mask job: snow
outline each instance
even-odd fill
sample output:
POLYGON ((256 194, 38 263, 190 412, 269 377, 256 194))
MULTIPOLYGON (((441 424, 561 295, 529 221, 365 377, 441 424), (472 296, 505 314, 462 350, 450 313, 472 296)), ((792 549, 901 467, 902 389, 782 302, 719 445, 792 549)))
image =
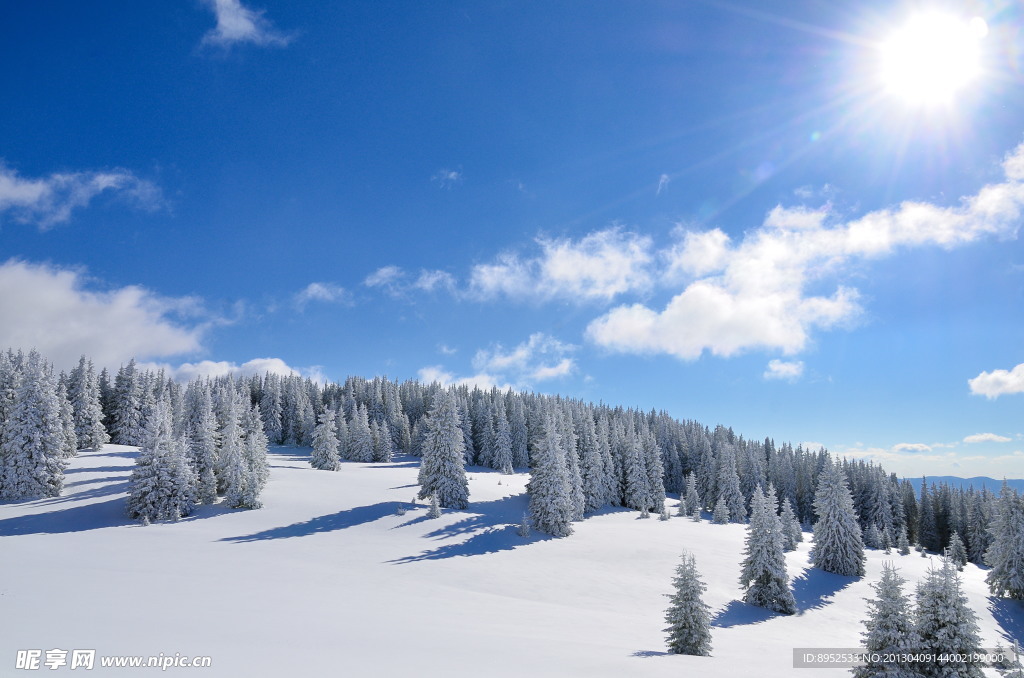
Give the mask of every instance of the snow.
MULTIPOLYGON (((244 511, 203 505, 181 522, 142 526, 124 517, 125 493, 137 448, 107 444, 100 452, 84 451, 70 461, 62 497, 0 505, 0 675, 12 675, 17 649, 96 649, 98 655, 210 655, 213 665, 196 673, 205 676, 635 676, 849 676, 840 669, 792 669, 793 647, 858 647, 868 598, 886 560, 895 562, 911 591, 928 569, 929 558, 867 550, 866 578, 844 577, 808 568, 809 538, 785 556, 799 612, 790 618, 742 603, 739 579, 745 525, 696 523, 688 519, 638 520, 636 511, 609 510, 574 525, 574 536, 557 540, 534 531, 525 539, 515 533, 527 506, 525 474, 505 475, 479 468, 469 468, 470 506, 428 521, 425 501, 411 507, 419 460, 401 457, 387 464, 345 462, 337 473, 309 467, 309 448, 271 448, 271 478, 262 495, 264 509, 244 511), (672 578, 683 548, 692 552, 708 589, 704 598, 712 610, 712 657, 668 655, 663 631, 672 578)), ((1024 609, 1020 602, 990 599, 981 569, 969 563, 963 573, 964 591, 978 616, 984 646, 1024 639, 1024 609)), ((129 670, 97 666, 91 675, 131 675, 129 670)))

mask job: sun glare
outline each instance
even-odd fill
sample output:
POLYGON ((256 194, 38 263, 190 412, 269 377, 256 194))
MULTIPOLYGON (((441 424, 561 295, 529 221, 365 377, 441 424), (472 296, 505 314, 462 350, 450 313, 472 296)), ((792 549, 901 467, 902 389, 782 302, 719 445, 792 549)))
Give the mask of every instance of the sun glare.
POLYGON ((951 15, 936 12, 916 15, 884 42, 881 51, 881 79, 887 91, 912 105, 927 106, 952 103, 956 95, 981 74, 981 54, 980 43, 988 31, 986 22, 978 17, 966 21, 951 15))

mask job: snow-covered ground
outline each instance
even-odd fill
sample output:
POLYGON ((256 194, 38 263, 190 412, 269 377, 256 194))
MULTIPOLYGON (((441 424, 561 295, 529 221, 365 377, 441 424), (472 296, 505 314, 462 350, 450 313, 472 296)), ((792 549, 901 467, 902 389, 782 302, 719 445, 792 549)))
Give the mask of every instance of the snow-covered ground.
MULTIPOLYGON (((207 506, 182 522, 141 526, 123 517, 125 490, 137 450, 111 445, 98 452, 84 451, 70 463, 63 497, 0 506, 0 675, 29 675, 52 670, 15 670, 17 650, 96 649, 97 657, 119 655, 211 656, 211 668, 170 668, 167 672, 226 677, 343 676, 843 676, 844 669, 793 669, 793 647, 858 647, 865 602, 885 560, 893 560, 912 583, 925 573, 930 559, 869 551, 868 576, 857 580, 807 568, 807 543, 786 558, 800 613, 786 618, 740 603, 739 570, 745 527, 693 522, 684 518, 639 520, 636 511, 610 511, 576 524, 573 537, 517 536, 517 526, 526 508, 525 475, 505 476, 483 469, 470 470, 470 509, 427 520, 425 504, 412 508, 418 461, 409 458, 389 464, 344 464, 338 473, 312 470, 305 449, 273 448, 263 510, 244 511, 207 506), (666 655, 662 627, 672 575, 683 548, 693 552, 708 589, 705 600, 713 609, 713 657, 666 655)), ((988 597, 980 569, 968 564, 962 579, 988 647, 1024 639, 1024 606, 988 597)), ((152 675, 160 668, 100 668, 85 675, 152 675)))

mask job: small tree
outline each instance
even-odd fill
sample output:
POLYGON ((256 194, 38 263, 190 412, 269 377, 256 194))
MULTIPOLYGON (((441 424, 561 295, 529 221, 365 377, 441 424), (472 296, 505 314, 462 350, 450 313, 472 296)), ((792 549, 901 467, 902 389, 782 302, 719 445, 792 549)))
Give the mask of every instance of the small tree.
POLYGON ((338 452, 339 445, 337 440, 335 414, 328 409, 321 413, 318 419, 318 424, 314 431, 312 443, 312 452, 310 462, 313 467, 320 470, 337 471, 340 467, 338 452))
POLYGON ((944 557, 941 569, 931 568, 917 589, 916 630, 921 642, 920 652, 937 656, 945 654, 953 659, 963 658, 968 661, 939 661, 918 665, 919 671, 925 676, 940 678, 981 678, 983 674, 980 663, 973 661, 974 657, 981 654, 979 631, 975 615, 970 608, 966 596, 961 592, 960 580, 953 563, 944 557))
POLYGON ((427 517, 432 519, 440 517, 441 514, 439 502, 437 494, 430 494, 430 505, 428 510, 427 517))
POLYGON ((902 661, 903 655, 918 651, 920 640, 914 627, 909 600, 901 588, 906 581, 901 577, 891 563, 884 563, 881 581, 871 584, 877 597, 868 600, 868 615, 864 622, 865 631, 862 635, 869 657, 865 665, 853 669, 854 678, 915 678, 920 675, 914 662, 902 661), (896 661, 885 661, 892 658, 896 661))
POLYGON ((759 489, 754 492, 751 503, 750 519, 748 525, 740 585, 746 589, 743 600, 748 603, 784 614, 794 614, 796 610, 795 599, 790 589, 783 548, 783 539, 780 521, 774 510, 774 489, 767 497, 759 489))
POLYGON ((910 544, 907 535, 906 527, 901 527, 899 536, 897 539, 897 550, 900 555, 909 555, 910 551, 910 544))
POLYGON ((947 556, 956 567, 958 571, 962 571, 968 561, 966 549, 964 544, 957 532, 953 531, 950 538, 949 544, 947 548, 947 556))
POLYGON ((715 524, 725 524, 729 522, 730 518, 730 511, 727 503, 724 497, 720 496, 714 507, 712 519, 715 524))
POLYGON ((782 501, 782 508, 780 519, 782 525, 783 541, 784 551, 792 551, 797 548, 797 544, 803 540, 803 532, 799 521, 796 516, 788 497, 782 501))
POLYGON ((702 595, 706 590, 706 586, 701 579, 697 570, 695 556, 685 552, 673 578, 674 593, 666 595, 672 600, 665 617, 668 626, 666 630, 669 653, 709 656, 711 651, 710 608, 702 601, 702 595))

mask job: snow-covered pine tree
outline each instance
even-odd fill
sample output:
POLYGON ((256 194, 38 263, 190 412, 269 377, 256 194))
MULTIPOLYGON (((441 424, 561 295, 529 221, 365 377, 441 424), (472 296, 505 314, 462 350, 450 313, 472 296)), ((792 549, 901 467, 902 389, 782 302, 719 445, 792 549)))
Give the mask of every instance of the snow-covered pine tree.
POLYGON ((429 508, 427 513, 427 517, 432 519, 437 518, 441 516, 440 504, 438 499, 437 494, 430 494, 430 503, 429 508))
POLYGON ((946 654, 955 659, 964 658, 968 661, 940 661, 916 664, 922 676, 941 678, 980 678, 984 675, 980 663, 971 660, 981 653, 981 642, 976 617, 961 589, 960 579, 952 562, 944 558, 941 568, 931 568, 923 581, 918 583, 915 629, 920 639, 920 652, 937 656, 946 654))
POLYGON ((134 358, 127 365, 120 368, 115 378, 112 397, 111 428, 111 436, 114 443, 125 445, 141 445, 145 433, 144 394, 145 390, 141 375, 138 370, 134 358))
POLYGON ((496 406, 494 415, 495 419, 494 449, 492 463, 493 467, 503 474, 510 474, 514 473, 513 464, 513 454, 511 430, 504 405, 496 406))
POLYGON ((561 441, 553 415, 549 414, 545 431, 533 452, 534 464, 531 470, 531 478, 527 485, 530 511, 534 527, 539 530, 557 537, 569 536, 573 530, 571 525, 574 509, 570 494, 570 486, 561 441))
POLYGON ((906 528, 904 525, 900 530, 896 545, 898 553, 901 555, 908 555, 910 552, 910 545, 906 528))
POLYGON ((128 516, 149 522, 157 520, 176 520, 191 513, 196 503, 196 475, 185 458, 184 441, 173 435, 169 405, 165 399, 160 399, 156 404, 147 422, 144 439, 130 479, 126 509, 128 516))
POLYGON ((21 499, 58 496, 63 488, 64 472, 67 462, 64 452, 65 437, 62 425, 60 404, 57 397, 56 381, 50 368, 34 349, 23 362, 13 400, 8 406, 7 417, 0 425, 0 456, 3 462, 3 476, 0 496, 5 499, 21 499))
POLYGON ((465 509, 468 505, 469 492, 464 463, 464 434, 460 426, 460 416, 454 395, 451 391, 443 390, 438 392, 433 406, 427 417, 427 428, 423 444, 421 465, 419 470, 420 498, 426 498, 436 493, 440 505, 446 508, 465 509))
POLYGON ((783 548, 783 539, 781 523, 775 512, 775 497, 773 488, 767 496, 758 489, 753 494, 745 544, 740 583, 746 590, 743 598, 744 602, 785 614, 794 614, 796 610, 795 599, 790 589, 783 548))
POLYGON ((890 562, 884 564, 880 581, 871 585, 877 596, 867 601, 868 613, 864 623, 865 631, 862 635, 869 657, 867 663, 851 670, 855 678, 918 678, 920 674, 917 669, 919 663, 902 661, 902 656, 920 651, 920 641, 914 626, 909 599, 903 592, 902 587, 906 580, 901 577, 890 562), (901 660, 895 661, 882 661, 897 658, 901 660))
POLYGON ((62 448, 62 452, 65 458, 70 458, 76 455, 79 448, 75 427, 74 416, 73 409, 67 395, 67 389, 64 381, 60 380, 56 381, 57 389, 57 398, 60 409, 60 416, 63 441, 62 448))
POLYGON ((992 541, 985 555, 985 562, 993 568, 986 574, 986 581, 992 593, 998 596, 1004 596, 1014 599, 1024 599, 1024 500, 1004 481, 990 529, 992 541))
POLYGON ((312 443, 312 452, 310 462, 314 469, 337 471, 340 467, 338 455, 338 441, 336 436, 335 415, 332 410, 327 409, 319 415, 318 424, 314 432, 312 443))
POLYGON ((101 406, 99 382, 92 363, 83 354, 76 368, 71 371, 69 382, 69 399, 72 406, 75 425, 75 431, 79 446, 84 449, 98 450, 110 440, 103 425, 103 412, 101 406))
POLYGON ((819 476, 817 491, 815 495, 814 506, 818 519, 814 526, 814 543, 810 553, 811 563, 822 570, 846 576, 863 576, 865 559, 861 530, 843 469, 827 457, 819 476))
POLYGON ((267 458, 268 440, 263 430, 261 415, 257 404, 247 408, 243 402, 241 406, 245 411, 242 418, 243 441, 242 454, 244 484, 226 493, 227 506, 250 509, 257 509, 263 506, 260 496, 269 478, 269 466, 267 458))
POLYGON ((186 425, 186 447, 187 457, 197 477, 197 500, 205 505, 215 503, 217 496, 217 482, 216 471, 218 460, 219 441, 216 416, 214 412, 212 396, 209 385, 195 382, 191 386, 193 390, 194 403, 193 420, 186 425))
POLYGON ((796 549, 798 544, 803 540, 803 535, 802 528, 797 518, 788 497, 782 501, 782 509, 780 517, 784 540, 784 551, 792 551, 796 549))
POLYGON ((947 547, 946 555, 956 567, 958 571, 962 571, 968 561, 966 548, 958 533, 954 530, 950 537, 949 543, 947 547))
POLYGON ((686 475, 685 495, 680 504, 679 514, 692 516, 696 511, 699 515, 701 504, 697 489, 696 475, 692 472, 686 475))
POLYGON ((667 595, 671 602, 665 617, 668 627, 664 629, 667 634, 667 642, 670 653, 703 656, 709 656, 711 651, 710 608, 703 601, 702 596, 706 589, 697 569, 695 557, 689 553, 684 553, 681 562, 677 567, 673 580, 674 592, 667 595))
POLYGON ((357 405, 350 423, 348 453, 350 459, 357 462, 370 463, 373 458, 373 438, 366 409, 361 405, 357 405))
POLYGON ((735 454, 731 445, 726 445, 723 449, 719 467, 718 480, 718 486, 720 493, 720 500, 724 500, 728 509, 730 522, 741 523, 746 522, 747 516, 746 503, 740 487, 740 482, 737 470, 735 454))
POLYGON ((871 523, 864 532, 863 537, 864 544, 867 548, 876 549, 880 549, 882 546, 882 536, 876 524, 871 523))
POLYGON ((724 496, 720 496, 714 507, 712 515, 712 521, 716 524, 727 524, 730 520, 730 513, 727 501, 724 496))

